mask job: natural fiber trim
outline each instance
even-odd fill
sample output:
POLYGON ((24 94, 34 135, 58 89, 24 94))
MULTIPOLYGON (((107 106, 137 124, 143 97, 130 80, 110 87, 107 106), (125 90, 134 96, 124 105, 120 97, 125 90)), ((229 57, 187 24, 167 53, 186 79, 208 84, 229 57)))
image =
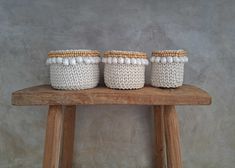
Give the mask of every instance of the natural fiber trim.
POLYGON ((77 56, 84 57, 96 57, 100 56, 100 52, 96 50, 57 50, 55 51, 51 51, 48 53, 48 57, 50 58, 55 57, 79 57, 77 56))
POLYGON ((116 57, 131 58, 147 58, 147 54, 143 52, 127 51, 122 51, 114 50, 110 50, 112 51, 107 51, 104 53, 104 57, 116 57))
POLYGON ((183 50, 156 50, 158 51, 153 51, 152 54, 152 56, 164 57, 169 56, 176 57, 187 56, 187 51, 183 50))

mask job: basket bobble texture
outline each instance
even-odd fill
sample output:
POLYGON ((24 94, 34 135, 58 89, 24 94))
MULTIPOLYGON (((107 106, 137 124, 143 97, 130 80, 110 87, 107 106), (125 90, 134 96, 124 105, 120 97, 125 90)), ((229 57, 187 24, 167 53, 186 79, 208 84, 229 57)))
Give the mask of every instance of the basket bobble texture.
POLYGON ((138 89, 143 87, 145 82, 145 67, 150 62, 148 62, 146 54, 141 52, 125 51, 121 51, 111 50, 113 51, 109 51, 105 52, 104 56, 101 61, 105 64, 104 69, 104 81, 107 87, 115 89, 138 89))
POLYGON ((152 64, 151 71, 151 85, 156 87, 171 88, 176 88, 180 86, 182 86, 183 82, 184 72, 184 63, 188 62, 187 52, 184 50, 161 50, 159 51, 154 51, 150 60, 152 64))
POLYGON ((96 87, 98 85, 99 79, 99 62, 101 62, 101 59, 98 51, 94 50, 55 50, 57 51, 52 51, 48 53, 48 58, 46 62, 50 67, 50 78, 51 86, 56 89, 75 90, 87 89, 96 87))

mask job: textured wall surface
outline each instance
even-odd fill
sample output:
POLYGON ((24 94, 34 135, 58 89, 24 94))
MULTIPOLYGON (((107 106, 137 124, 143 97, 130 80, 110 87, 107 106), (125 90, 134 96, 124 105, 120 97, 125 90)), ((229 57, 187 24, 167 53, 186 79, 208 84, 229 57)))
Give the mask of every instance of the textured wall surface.
MULTIPOLYGON (((185 83, 194 84, 206 89, 213 96, 213 104, 209 106, 192 106, 178 107, 180 122, 183 162, 185 168, 233 168, 235 164, 235 58, 235 0, 229 0, 164 0, 112 0, 108 1, 100 0, 81 1, 69 0, 65 1, 59 0, 0 0, 0 168, 41 168, 42 159, 47 107, 13 107, 10 100, 12 91, 22 88, 49 82, 48 68, 45 64, 48 50, 73 48, 137 50, 142 50, 150 54, 153 49, 175 49, 182 48, 189 51, 190 62, 185 66, 185 83)), ((74 156, 74 167, 85 168, 153 168, 152 149, 152 115, 148 106, 80 106, 77 110, 76 141, 74 156)), ((146 75, 148 83, 150 75, 146 75)), ((146 72, 149 74, 149 67, 146 72)))

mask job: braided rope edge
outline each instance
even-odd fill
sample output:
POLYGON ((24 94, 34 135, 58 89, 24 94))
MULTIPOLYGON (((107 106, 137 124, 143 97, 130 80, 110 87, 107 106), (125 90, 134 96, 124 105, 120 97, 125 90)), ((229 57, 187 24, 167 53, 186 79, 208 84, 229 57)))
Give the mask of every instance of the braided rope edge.
POLYGON ((160 50, 154 51, 152 52, 152 56, 164 57, 169 56, 176 57, 180 57, 187 56, 187 51, 180 49, 178 50, 160 50))
POLYGON ((104 57, 115 57, 130 58, 145 58, 145 59, 147 58, 147 54, 143 52, 129 51, 123 51, 115 50, 111 50, 109 51, 105 51, 104 53, 104 57))
POLYGON ((48 53, 48 57, 50 58, 59 57, 78 57, 76 56, 85 57, 96 57, 100 56, 100 52, 96 50, 84 50, 80 49, 78 50, 59 50, 51 51, 48 53))

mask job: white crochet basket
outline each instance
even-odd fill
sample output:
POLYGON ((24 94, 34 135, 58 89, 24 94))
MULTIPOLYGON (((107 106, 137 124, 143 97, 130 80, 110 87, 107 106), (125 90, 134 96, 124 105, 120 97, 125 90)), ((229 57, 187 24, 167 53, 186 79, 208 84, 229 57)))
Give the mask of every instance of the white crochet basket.
POLYGON ((162 50, 160 51, 156 51, 152 53, 152 56, 150 60, 152 64, 151 71, 151 85, 156 87, 171 88, 176 88, 180 86, 182 86, 183 82, 184 70, 184 63, 188 61, 187 52, 183 50, 162 50))
POLYGON ((141 52, 125 51, 121 51, 111 50, 113 51, 109 51, 105 52, 104 57, 102 60, 103 63, 105 63, 104 70, 104 81, 107 87, 115 89, 138 89, 143 87, 145 82, 145 66, 148 65, 147 55, 146 54, 141 52))
POLYGON ((56 89, 75 90, 79 90, 84 89, 93 88, 97 86, 99 81, 99 63, 100 61, 99 52, 94 50, 58 50, 56 51, 50 51, 48 54, 47 64, 51 65, 50 66, 50 78, 51 86, 56 89))

